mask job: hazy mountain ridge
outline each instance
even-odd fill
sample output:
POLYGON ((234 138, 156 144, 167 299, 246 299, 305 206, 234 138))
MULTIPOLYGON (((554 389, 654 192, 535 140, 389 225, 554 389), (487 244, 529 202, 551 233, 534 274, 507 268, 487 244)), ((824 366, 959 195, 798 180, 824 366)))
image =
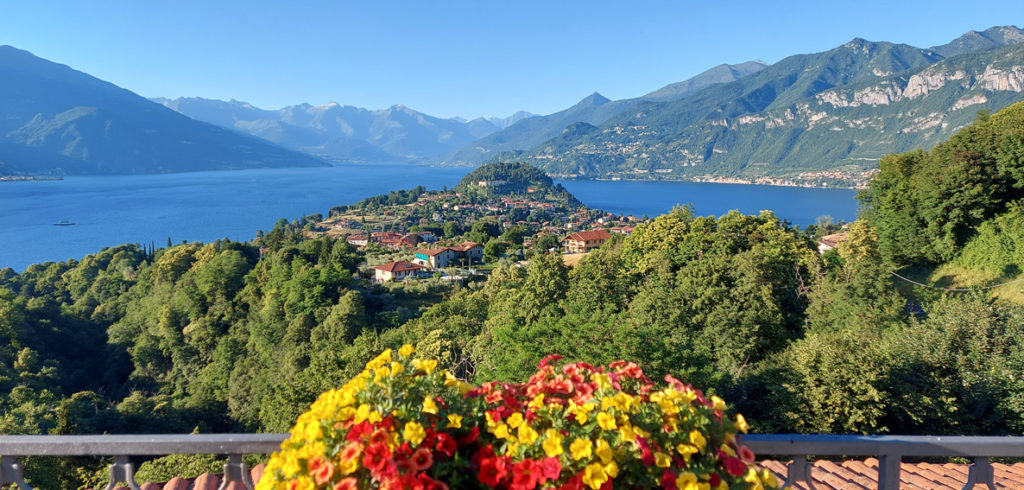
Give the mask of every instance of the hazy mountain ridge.
POLYGON ((543 167, 548 173, 592 178, 685 179, 741 178, 750 181, 765 177, 789 179, 798 183, 854 184, 873 168, 883 154, 936 144, 972 120, 978 110, 996 110, 1024 98, 1024 44, 1013 44, 1015 28, 1005 28, 1008 45, 944 59, 935 50, 857 39, 823 53, 792 56, 738 81, 713 85, 680 100, 647 105, 643 110, 626 111, 592 127, 574 126, 526 152, 505 153, 498 160, 515 159, 543 167))
POLYGON ((493 133, 532 114, 521 111, 506 118, 479 118, 469 121, 456 118, 446 119, 430 116, 399 104, 379 111, 334 103, 322 105, 299 104, 275 110, 262 109, 244 102, 196 98, 156 99, 152 100, 192 118, 262 138, 288 148, 312 154, 336 162, 360 161, 364 162, 418 160, 446 152, 493 133))
POLYGON ((39 58, 26 51, 7 46, 0 46, 0 167, 0 175, 105 174, 131 174, 248 168, 328 165, 319 159, 280 148, 255 138, 241 136, 212 125, 191 120, 122 88, 62 65, 39 58))

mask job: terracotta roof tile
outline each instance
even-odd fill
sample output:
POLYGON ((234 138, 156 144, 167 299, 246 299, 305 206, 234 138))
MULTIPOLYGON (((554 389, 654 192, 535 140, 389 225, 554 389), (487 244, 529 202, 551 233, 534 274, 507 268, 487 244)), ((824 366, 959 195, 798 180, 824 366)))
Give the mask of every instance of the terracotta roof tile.
POLYGON ((414 264, 407 261, 399 261, 375 266, 374 269, 389 272, 404 272, 423 269, 425 268, 418 264, 414 264))
POLYGON ((573 233, 566 237, 566 240, 586 241, 603 240, 611 239, 611 235, 606 230, 591 230, 589 231, 585 231, 573 233))
MULTIPOLYGON (((822 490, 831 489, 835 490, 872 489, 877 488, 878 461, 875 457, 862 460, 850 460, 835 462, 823 460, 815 461, 810 468, 810 475, 815 487, 822 490)), ((901 467, 901 489, 950 490, 960 490, 966 483, 970 464, 954 464, 914 463, 902 462, 901 467)), ((1015 489, 1024 489, 1024 463, 1016 463, 1011 465, 992 463, 996 488, 1015 489)), ((780 481, 784 480, 786 462, 768 460, 757 463, 759 467, 772 471, 780 481)), ((799 484, 791 488, 805 490, 807 486, 799 484)))
POLYGON ((191 485, 191 481, 189 480, 178 477, 174 477, 163 485, 163 490, 188 490, 191 485))
POLYGON ((219 483, 219 477, 210 473, 205 473, 198 476, 193 482, 192 490, 217 490, 219 483))

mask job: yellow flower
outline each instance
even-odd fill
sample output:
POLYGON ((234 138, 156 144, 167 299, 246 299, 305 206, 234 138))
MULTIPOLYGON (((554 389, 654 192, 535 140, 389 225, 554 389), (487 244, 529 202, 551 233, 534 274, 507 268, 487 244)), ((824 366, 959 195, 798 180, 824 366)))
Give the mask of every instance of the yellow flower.
POLYGON ((610 378, 607 374, 603 373, 596 373, 591 376, 591 380, 597 384, 599 389, 612 389, 612 386, 610 378))
POLYGON ((370 406, 367 404, 363 404, 359 406, 356 412, 354 422, 356 423, 360 423, 368 418, 370 413, 370 406))
POLYGON ((448 414, 447 419, 448 417, 448 422, 447 428, 460 428, 462 427, 461 423, 463 419, 463 416, 455 414, 448 414))
POLYGON ((632 403, 632 397, 626 393, 620 392, 612 397, 606 397, 602 399, 602 409, 606 410, 610 408, 614 408, 621 411, 628 411, 632 403))
POLYGON ((764 484, 770 488, 774 488, 778 487, 778 481, 774 473, 773 473, 767 469, 762 469, 761 474, 761 479, 764 483, 764 484))
POLYGON ((495 426, 495 429, 491 432, 497 437, 503 439, 507 439, 511 440, 514 439, 510 434, 508 425, 504 423, 500 423, 495 426))
POLYGON ((309 477, 305 476, 301 476, 292 481, 295 484, 288 486, 289 490, 316 490, 313 482, 309 477))
POLYGON ((435 414, 435 416, 438 412, 438 408, 434 400, 428 396, 424 398, 422 406, 422 410, 424 413, 435 414))
POLYGON ((426 434, 423 426, 417 422, 413 421, 405 423, 403 434, 403 438, 410 442, 414 445, 418 445, 425 438, 426 434))
POLYGON ((401 356, 405 357, 409 357, 413 352, 414 354, 415 349, 412 345, 408 344, 405 344, 400 348, 398 352, 401 356))
POLYGON ((531 445, 538 439, 539 435, 534 429, 527 424, 521 424, 518 429, 518 439, 521 444, 527 445, 531 445))
POLYGON ((616 424, 615 417, 611 415, 606 412, 599 412, 596 417, 599 425, 602 429, 607 430, 614 430, 617 428, 616 424))
POLYGON ((428 360, 414 359, 412 362, 413 367, 417 370, 429 375, 433 372, 437 365, 437 360, 428 360))
POLYGON ((390 370, 392 374, 392 375, 396 375, 404 371, 405 370, 404 366, 400 363, 396 361, 392 361, 390 370))
POLYGON ((689 434, 689 439, 692 444, 697 447, 700 452, 703 452, 706 445, 706 440, 704 436, 700 432, 696 430, 692 430, 689 434))
POLYGON ((513 440, 511 440, 507 443, 505 453, 506 456, 510 456, 514 455, 515 452, 518 447, 518 444, 513 440))
POLYGON ((570 445, 570 453, 573 459, 578 461, 579 460, 590 457, 592 453, 592 445, 590 440, 584 439, 575 439, 570 445))
POLYGON ((733 427, 743 433, 748 433, 749 428, 748 424, 745 419, 741 414, 736 414, 736 419, 733 427))
POLYGON ((513 429, 519 427, 523 422, 523 415, 517 412, 512 414, 506 419, 506 423, 513 429))
POLYGON ((603 439, 599 439, 596 446, 595 454, 601 459, 602 463, 607 464, 612 461, 614 456, 613 451, 608 442, 603 439))
POLYGON ((528 405, 529 408, 536 409, 543 407, 544 401, 544 394, 539 394, 534 397, 528 405))
POLYGON ((722 411, 726 410, 726 403, 720 397, 712 395, 711 400, 713 404, 713 409, 717 411, 722 411))
POLYGON ((547 429, 545 432, 546 438, 542 446, 545 452, 548 457, 556 457, 560 455, 564 452, 562 445, 562 441, 563 439, 560 433, 554 429, 547 429))
POLYGON ((656 466, 662 468, 668 468, 671 464, 671 459, 666 453, 659 451, 654 452, 655 464, 656 466))
POLYGON ((381 421, 383 418, 381 414, 379 412, 375 411, 371 411, 367 417, 367 421, 371 423, 375 423, 381 421))
POLYGON ((598 490, 608 479, 608 475, 604 468, 604 466, 599 463, 592 463, 585 468, 582 481, 593 490, 598 490))
POLYGON ((606 463, 604 467, 606 473, 612 478, 616 478, 618 475, 618 468, 617 464, 613 461, 606 463))
POLYGON ((689 463, 692 454, 696 454, 699 450, 695 447, 687 444, 680 443, 676 447, 677 452, 682 456, 687 463, 689 463))
POLYGON ((359 458, 352 458, 348 460, 344 460, 339 462, 336 467, 342 475, 347 475, 352 473, 356 471, 359 467, 359 458))
POLYGON ((678 490, 698 490, 697 477, 694 473, 690 472, 682 472, 677 478, 675 482, 678 490))

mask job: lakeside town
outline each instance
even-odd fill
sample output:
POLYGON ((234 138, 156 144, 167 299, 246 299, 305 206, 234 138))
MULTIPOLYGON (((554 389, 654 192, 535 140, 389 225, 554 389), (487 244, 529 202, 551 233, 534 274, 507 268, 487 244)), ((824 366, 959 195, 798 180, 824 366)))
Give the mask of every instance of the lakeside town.
MULTIPOLYGON (((318 222, 307 233, 344 239, 355 248, 366 252, 367 264, 364 274, 374 283, 436 276, 442 280, 459 282, 486 275, 502 260, 521 263, 538 253, 561 253, 566 264, 574 264, 585 254, 599 247, 614 235, 629 235, 636 226, 649 218, 615 214, 585 207, 539 171, 524 180, 514 174, 530 168, 500 164, 505 167, 496 178, 477 179, 471 173, 453 190, 427 191, 422 188, 364 200, 354 205, 333 208, 329 217, 318 222)), ((481 167, 486 172, 490 166, 481 167)))

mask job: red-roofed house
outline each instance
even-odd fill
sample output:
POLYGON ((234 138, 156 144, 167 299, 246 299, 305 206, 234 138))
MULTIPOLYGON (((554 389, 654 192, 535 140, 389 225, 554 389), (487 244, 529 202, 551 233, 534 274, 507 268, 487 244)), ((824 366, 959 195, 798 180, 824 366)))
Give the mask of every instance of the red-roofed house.
POLYGON ((563 243, 568 253, 586 253, 601 246, 607 240, 611 238, 611 234, 604 230, 593 230, 573 233, 564 239, 563 243))
POLYGON ((455 252, 447 247, 430 249, 416 249, 414 263, 435 269, 444 268, 449 266, 455 256, 455 252))
POLYGON ((415 276, 420 271, 426 269, 422 265, 411 263, 407 261, 399 261, 385 264, 374 267, 375 274, 374 277, 374 282, 378 283, 382 283, 394 280, 399 281, 403 280, 411 276, 415 276))
POLYGON ((454 253, 453 259, 461 264, 470 265, 482 262, 483 256, 483 247, 475 242, 467 241, 455 246, 449 247, 454 253))

